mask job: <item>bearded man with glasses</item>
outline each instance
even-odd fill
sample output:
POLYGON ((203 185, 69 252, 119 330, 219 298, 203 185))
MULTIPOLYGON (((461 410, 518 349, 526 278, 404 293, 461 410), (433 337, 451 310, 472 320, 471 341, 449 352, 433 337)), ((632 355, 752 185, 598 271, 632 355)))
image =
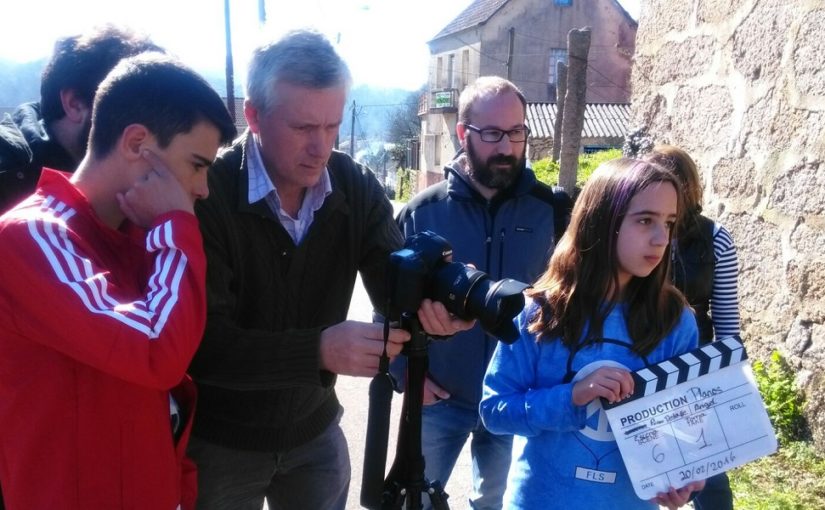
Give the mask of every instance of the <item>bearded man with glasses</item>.
MULTIPOLYGON (((401 211, 397 220, 406 237, 428 229, 446 238, 453 246, 453 261, 472 264, 495 279, 512 278, 531 283, 542 273, 567 222, 572 204, 568 195, 539 182, 526 163, 527 141, 530 131, 526 124, 526 101, 522 92, 510 81, 493 76, 480 78, 464 90, 459 99, 459 116, 456 132, 463 150, 444 168, 446 180, 432 186, 420 193, 401 211)), ((510 463, 512 436, 494 436, 482 426, 478 412, 484 373, 498 341, 476 325, 473 329, 461 332, 446 341, 434 341, 429 346, 429 371, 425 381, 422 417, 422 452, 425 458, 425 475, 429 481, 441 481, 449 494, 448 478, 467 439, 472 435, 473 491, 468 506, 475 509, 500 509, 510 463)), ((404 389, 405 357, 399 357, 390 368, 400 391, 404 389)))

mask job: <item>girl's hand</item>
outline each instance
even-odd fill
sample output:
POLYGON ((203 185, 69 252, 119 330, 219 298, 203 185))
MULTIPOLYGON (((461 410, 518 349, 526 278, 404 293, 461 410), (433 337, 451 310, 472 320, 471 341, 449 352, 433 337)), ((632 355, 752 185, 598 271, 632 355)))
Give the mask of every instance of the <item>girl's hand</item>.
POLYGON ((598 397, 603 397, 612 403, 620 400, 632 394, 634 387, 634 381, 629 371, 620 368, 612 367, 601 367, 573 385, 572 396, 573 405, 584 406, 598 397))
POLYGON ((675 489, 671 487, 669 491, 665 493, 659 493, 655 499, 654 497, 651 501, 661 506, 665 506, 670 510, 674 510, 688 503, 691 493, 701 491, 705 485, 705 480, 691 482, 691 483, 680 489, 675 489))

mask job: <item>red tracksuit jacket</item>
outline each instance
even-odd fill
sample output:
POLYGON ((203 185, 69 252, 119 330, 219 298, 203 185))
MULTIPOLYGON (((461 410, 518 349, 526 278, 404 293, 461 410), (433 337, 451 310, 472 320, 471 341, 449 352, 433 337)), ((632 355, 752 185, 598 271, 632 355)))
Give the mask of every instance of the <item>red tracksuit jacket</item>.
POLYGON ((184 374, 201 338, 205 320, 205 259, 196 217, 179 211, 162 215, 148 232, 129 224, 120 230, 110 229, 99 220, 82 194, 60 173, 45 169, 36 193, 0 219, 0 482, 7 509, 103 510, 108 509, 175 510, 193 508, 196 478, 193 466, 184 457, 194 403, 194 387, 184 374), (176 442, 171 430, 169 393, 172 388, 177 402, 184 410, 186 429, 176 442))

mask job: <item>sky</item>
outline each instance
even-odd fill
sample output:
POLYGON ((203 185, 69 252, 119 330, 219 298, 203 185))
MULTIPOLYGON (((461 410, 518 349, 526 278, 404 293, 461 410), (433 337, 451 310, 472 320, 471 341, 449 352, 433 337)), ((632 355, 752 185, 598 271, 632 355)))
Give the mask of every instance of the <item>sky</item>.
MULTIPOLYGON (((427 81, 429 60, 427 42, 473 1, 470 0, 264 0, 268 18, 265 24, 259 23, 258 0, 230 0, 230 12, 235 83, 243 84, 247 57, 258 43, 275 38, 292 28, 313 27, 324 33, 334 42, 351 69, 355 85, 367 84, 375 87, 417 89, 427 81)), ((4 22, 0 35, 0 59, 23 62, 49 57, 55 39, 64 35, 79 33, 106 22, 126 26, 148 35, 157 43, 200 72, 226 72, 226 52, 224 0, 139 0, 127 2, 120 0, 0 0, 0 17, 4 22)), ((638 18, 640 0, 619 0, 634 18, 638 18)))

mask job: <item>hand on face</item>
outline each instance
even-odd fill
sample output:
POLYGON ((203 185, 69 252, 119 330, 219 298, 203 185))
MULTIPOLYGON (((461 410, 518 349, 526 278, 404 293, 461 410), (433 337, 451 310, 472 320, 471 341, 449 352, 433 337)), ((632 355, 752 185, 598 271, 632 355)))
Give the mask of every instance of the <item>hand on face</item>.
POLYGON ((172 210, 180 210, 194 214, 194 201, 164 162, 156 154, 145 148, 141 154, 151 167, 149 171, 141 177, 124 193, 118 193, 117 198, 120 209, 127 218, 135 224, 145 228, 149 228, 157 217, 172 210))

